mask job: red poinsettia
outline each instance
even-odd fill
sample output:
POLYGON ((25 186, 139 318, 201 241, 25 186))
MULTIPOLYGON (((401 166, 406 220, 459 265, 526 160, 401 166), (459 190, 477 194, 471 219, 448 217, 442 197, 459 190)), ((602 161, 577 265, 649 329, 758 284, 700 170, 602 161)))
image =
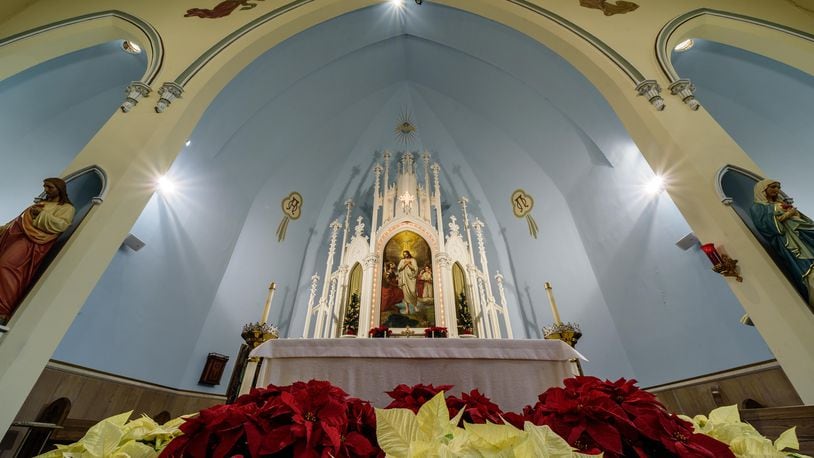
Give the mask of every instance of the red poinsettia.
POLYGON ((504 422, 502 417, 504 414, 498 405, 494 403, 476 389, 468 393, 462 393, 462 399, 452 396, 446 397, 446 402, 451 417, 454 417, 462 409, 465 411, 461 418, 461 422, 477 424, 483 424, 487 422, 495 424, 503 424, 504 422))
MULTIPOLYGON (((415 413, 417 413, 421 406, 432 398, 441 391, 448 392, 454 385, 440 385, 436 387, 432 385, 417 384, 411 387, 404 384, 400 384, 391 391, 385 393, 395 400, 385 407, 386 409, 395 408, 402 408, 409 409, 415 413)), ((458 410, 454 413, 450 414, 454 416, 458 410)))
POLYGON ((586 453, 603 452, 606 457, 636 456, 725 457, 733 456, 726 445, 707 436, 694 434, 690 424, 667 412, 654 396, 635 386, 635 380, 603 381, 594 377, 577 377, 564 380, 564 388, 554 387, 541 394, 537 404, 525 408, 522 415, 505 414, 504 419, 519 427, 526 420, 538 425, 548 425, 573 446, 586 453))
POLYGON ((338 457, 375 456, 380 452, 375 439, 375 422, 370 404, 356 399, 349 399, 346 393, 328 382, 312 380, 308 382, 297 382, 289 386, 256 389, 238 399, 234 404, 217 406, 201 411, 198 416, 187 420, 181 427, 184 434, 169 444, 161 454, 162 458, 180 457, 263 456, 279 454, 308 457, 334 456, 338 457))

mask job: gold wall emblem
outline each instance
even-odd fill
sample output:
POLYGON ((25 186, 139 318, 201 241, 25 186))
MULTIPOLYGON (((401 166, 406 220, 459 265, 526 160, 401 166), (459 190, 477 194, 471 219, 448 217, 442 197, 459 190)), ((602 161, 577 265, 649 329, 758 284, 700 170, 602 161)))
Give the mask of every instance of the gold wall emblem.
POLYGON ((303 197, 297 192, 293 192, 283 199, 281 205, 284 215, 282 220, 278 227, 277 232, 278 242, 282 242, 284 240, 288 224, 290 220, 297 220, 301 215, 301 211, 303 203, 303 197))
POLYGON ((534 198, 521 189, 518 189, 511 194, 511 201, 513 213, 517 218, 526 218, 530 234, 533 238, 537 239, 538 229, 536 222, 530 213, 534 205, 534 198))

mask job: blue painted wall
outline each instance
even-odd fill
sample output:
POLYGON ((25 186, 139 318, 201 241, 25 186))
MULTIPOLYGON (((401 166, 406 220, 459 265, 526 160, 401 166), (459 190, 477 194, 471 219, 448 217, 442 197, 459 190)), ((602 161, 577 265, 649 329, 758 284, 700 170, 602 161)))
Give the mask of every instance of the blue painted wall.
POLYGON ((552 281, 564 319, 581 323, 585 334, 579 347, 591 360, 585 370, 603 377, 636 377, 646 386, 772 358, 756 330, 737 324, 743 310, 722 279, 710 272, 705 258, 697 250, 683 252, 673 244, 690 230, 667 195, 646 198, 641 189, 653 174, 605 101, 583 77, 554 53, 516 32, 474 16, 428 3, 396 19, 385 4, 328 21, 271 49, 236 77, 212 103, 170 172, 180 182, 177 195, 154 197, 132 230, 148 244, 140 252, 119 251, 57 351, 58 359, 179 388, 223 393, 226 384, 210 389, 196 384, 207 352, 236 355, 241 324, 259 319, 270 280, 279 284, 270 318, 290 337, 301 335, 311 274, 324 275, 328 222, 344 214, 342 203, 350 197, 357 201, 353 219, 369 204, 374 151, 399 149, 392 131, 400 113, 408 108, 418 128, 419 140, 411 149, 429 149, 443 166, 442 189, 454 215, 460 194, 471 198, 471 213, 484 219, 491 270, 505 274, 515 336, 540 338, 540 327, 552 322, 542 282, 552 281), (533 214, 540 227, 540 239, 529 238, 526 222, 512 216, 508 199, 515 188, 524 188, 537 199, 533 214), (274 232, 282 216, 278 202, 294 189, 304 195, 303 217, 290 223, 285 243, 277 243, 274 232))
POLYGON ((21 210, 31 204, 33 197, 42 193, 42 178, 61 175, 70 162, 117 109, 124 99, 124 89, 131 81, 139 79, 146 69, 146 56, 123 53, 118 40, 74 52, 45 62, 0 82, 0 159, 3 165, 0 169, 0 220, 7 221, 17 216, 21 210))
POLYGON ((673 53, 672 60, 677 71, 683 77, 689 78, 696 86, 697 98, 703 106, 770 178, 781 180, 785 192, 795 198, 795 205, 809 215, 814 214, 814 188, 811 177, 814 170, 814 118, 814 77, 782 63, 742 49, 706 40, 695 40, 695 46, 685 53, 673 53))

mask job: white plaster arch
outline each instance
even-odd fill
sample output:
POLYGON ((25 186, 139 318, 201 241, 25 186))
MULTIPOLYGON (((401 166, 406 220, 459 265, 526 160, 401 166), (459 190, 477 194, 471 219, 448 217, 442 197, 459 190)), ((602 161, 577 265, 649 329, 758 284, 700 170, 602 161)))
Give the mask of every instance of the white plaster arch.
POLYGON ((142 19, 131 14, 117 10, 108 10, 74 17, 47 24, 0 39, 0 59, 3 63, 0 73, 1 80, 41 63, 62 55, 98 44, 118 39, 132 40, 140 44, 147 57, 147 68, 140 81, 148 85, 154 82, 160 72, 164 58, 164 44, 161 36, 154 26, 142 19))
POLYGON ((661 68, 671 84, 681 79, 671 62, 671 52, 678 43, 690 38, 700 38, 736 47, 777 60, 814 76, 814 61, 811 57, 814 53, 814 36, 810 33, 758 18, 730 12, 705 8, 701 8, 682 14, 664 25, 658 34, 655 45, 656 57, 661 68))

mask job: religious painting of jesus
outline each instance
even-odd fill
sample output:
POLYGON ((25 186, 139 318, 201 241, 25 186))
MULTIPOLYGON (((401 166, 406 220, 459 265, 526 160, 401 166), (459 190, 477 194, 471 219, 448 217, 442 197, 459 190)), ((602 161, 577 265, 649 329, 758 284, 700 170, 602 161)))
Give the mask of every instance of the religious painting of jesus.
POLYGON ((435 326, 435 307, 433 281, 432 256, 429 244, 419 235, 411 231, 402 231, 394 236, 385 246, 382 265, 380 323, 392 328, 417 327, 435 326))

